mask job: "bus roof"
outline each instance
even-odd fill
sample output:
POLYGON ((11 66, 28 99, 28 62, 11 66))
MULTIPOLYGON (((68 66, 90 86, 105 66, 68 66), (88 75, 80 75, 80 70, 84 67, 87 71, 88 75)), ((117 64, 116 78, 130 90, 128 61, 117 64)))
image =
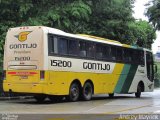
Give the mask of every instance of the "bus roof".
POLYGON ((106 41, 122 44, 118 41, 112 40, 104 38, 91 35, 83 34, 76 34, 78 35, 90 38, 93 38, 99 40, 104 40, 106 41))
POLYGON ((96 42, 104 43, 118 46, 122 46, 124 47, 138 49, 147 51, 151 51, 151 50, 144 48, 136 46, 129 45, 125 44, 120 43, 122 42, 117 41, 104 38, 90 35, 82 34, 76 34, 68 33, 58 29, 44 26, 22 26, 24 27, 19 27, 11 28, 8 30, 17 29, 24 29, 24 30, 29 28, 32 27, 39 28, 45 30, 46 32, 58 35, 61 35, 66 37, 70 37, 79 39, 83 39, 91 41, 96 42))

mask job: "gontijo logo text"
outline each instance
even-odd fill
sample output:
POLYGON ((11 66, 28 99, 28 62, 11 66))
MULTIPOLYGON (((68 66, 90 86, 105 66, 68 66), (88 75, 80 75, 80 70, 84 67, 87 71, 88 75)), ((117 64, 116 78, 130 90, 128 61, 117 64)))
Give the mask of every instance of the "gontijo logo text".
MULTIPOLYGON (((33 48, 37 48, 37 44, 35 43, 31 43, 27 44, 26 42, 26 44, 22 43, 20 44, 10 44, 9 47, 11 49, 20 49, 33 48)), ((17 35, 15 35, 16 38, 21 42, 22 42, 26 41, 28 36, 32 31, 23 31, 25 32, 21 32, 17 35)))
POLYGON ((25 42, 23 41, 27 40, 28 33, 29 34, 33 31, 25 31, 20 33, 19 34, 19 35, 14 36, 19 39, 18 40, 21 42, 25 42))

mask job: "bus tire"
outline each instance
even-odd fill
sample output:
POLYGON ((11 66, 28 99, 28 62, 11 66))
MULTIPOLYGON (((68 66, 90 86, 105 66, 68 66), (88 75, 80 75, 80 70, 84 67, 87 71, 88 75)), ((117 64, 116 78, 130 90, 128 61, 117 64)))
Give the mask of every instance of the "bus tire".
POLYGON ((108 96, 109 94, 109 98, 113 98, 114 97, 114 93, 109 93, 108 96))
POLYGON ((86 82, 83 87, 82 92, 82 96, 83 100, 87 101, 91 100, 93 92, 93 87, 91 83, 90 82, 86 82))
POLYGON ((137 87, 137 92, 135 94, 136 98, 140 98, 141 96, 142 89, 140 83, 137 87))
POLYGON ((38 103, 43 103, 46 98, 46 96, 44 95, 35 95, 34 98, 38 103))
POLYGON ((68 97, 69 101, 74 102, 79 100, 80 93, 80 89, 78 84, 75 82, 73 82, 70 87, 69 92, 69 96, 68 97))

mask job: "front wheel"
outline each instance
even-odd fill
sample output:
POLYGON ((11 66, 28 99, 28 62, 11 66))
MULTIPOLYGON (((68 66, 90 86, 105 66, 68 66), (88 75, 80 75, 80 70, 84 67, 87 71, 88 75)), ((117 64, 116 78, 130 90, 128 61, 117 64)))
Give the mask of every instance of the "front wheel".
POLYGON ((83 100, 86 100, 87 101, 91 99, 92 97, 93 92, 93 88, 91 84, 92 83, 86 82, 88 83, 85 83, 83 87, 82 94, 83 100))
POLYGON ((78 84, 76 83, 72 83, 69 90, 69 94, 68 99, 73 102, 78 101, 80 94, 80 89, 78 84))
POLYGON ((114 93, 109 93, 108 96, 109 94, 109 98, 113 98, 114 97, 114 93))
POLYGON ((135 94, 136 98, 140 98, 142 90, 141 86, 139 85, 138 84, 137 91, 135 94))

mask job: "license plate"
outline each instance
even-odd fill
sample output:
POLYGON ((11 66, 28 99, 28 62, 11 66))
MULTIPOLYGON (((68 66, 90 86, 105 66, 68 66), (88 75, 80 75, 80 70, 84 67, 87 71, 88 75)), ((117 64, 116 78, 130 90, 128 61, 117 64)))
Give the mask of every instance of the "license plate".
POLYGON ((28 76, 20 76, 21 79, 28 79, 28 76))

